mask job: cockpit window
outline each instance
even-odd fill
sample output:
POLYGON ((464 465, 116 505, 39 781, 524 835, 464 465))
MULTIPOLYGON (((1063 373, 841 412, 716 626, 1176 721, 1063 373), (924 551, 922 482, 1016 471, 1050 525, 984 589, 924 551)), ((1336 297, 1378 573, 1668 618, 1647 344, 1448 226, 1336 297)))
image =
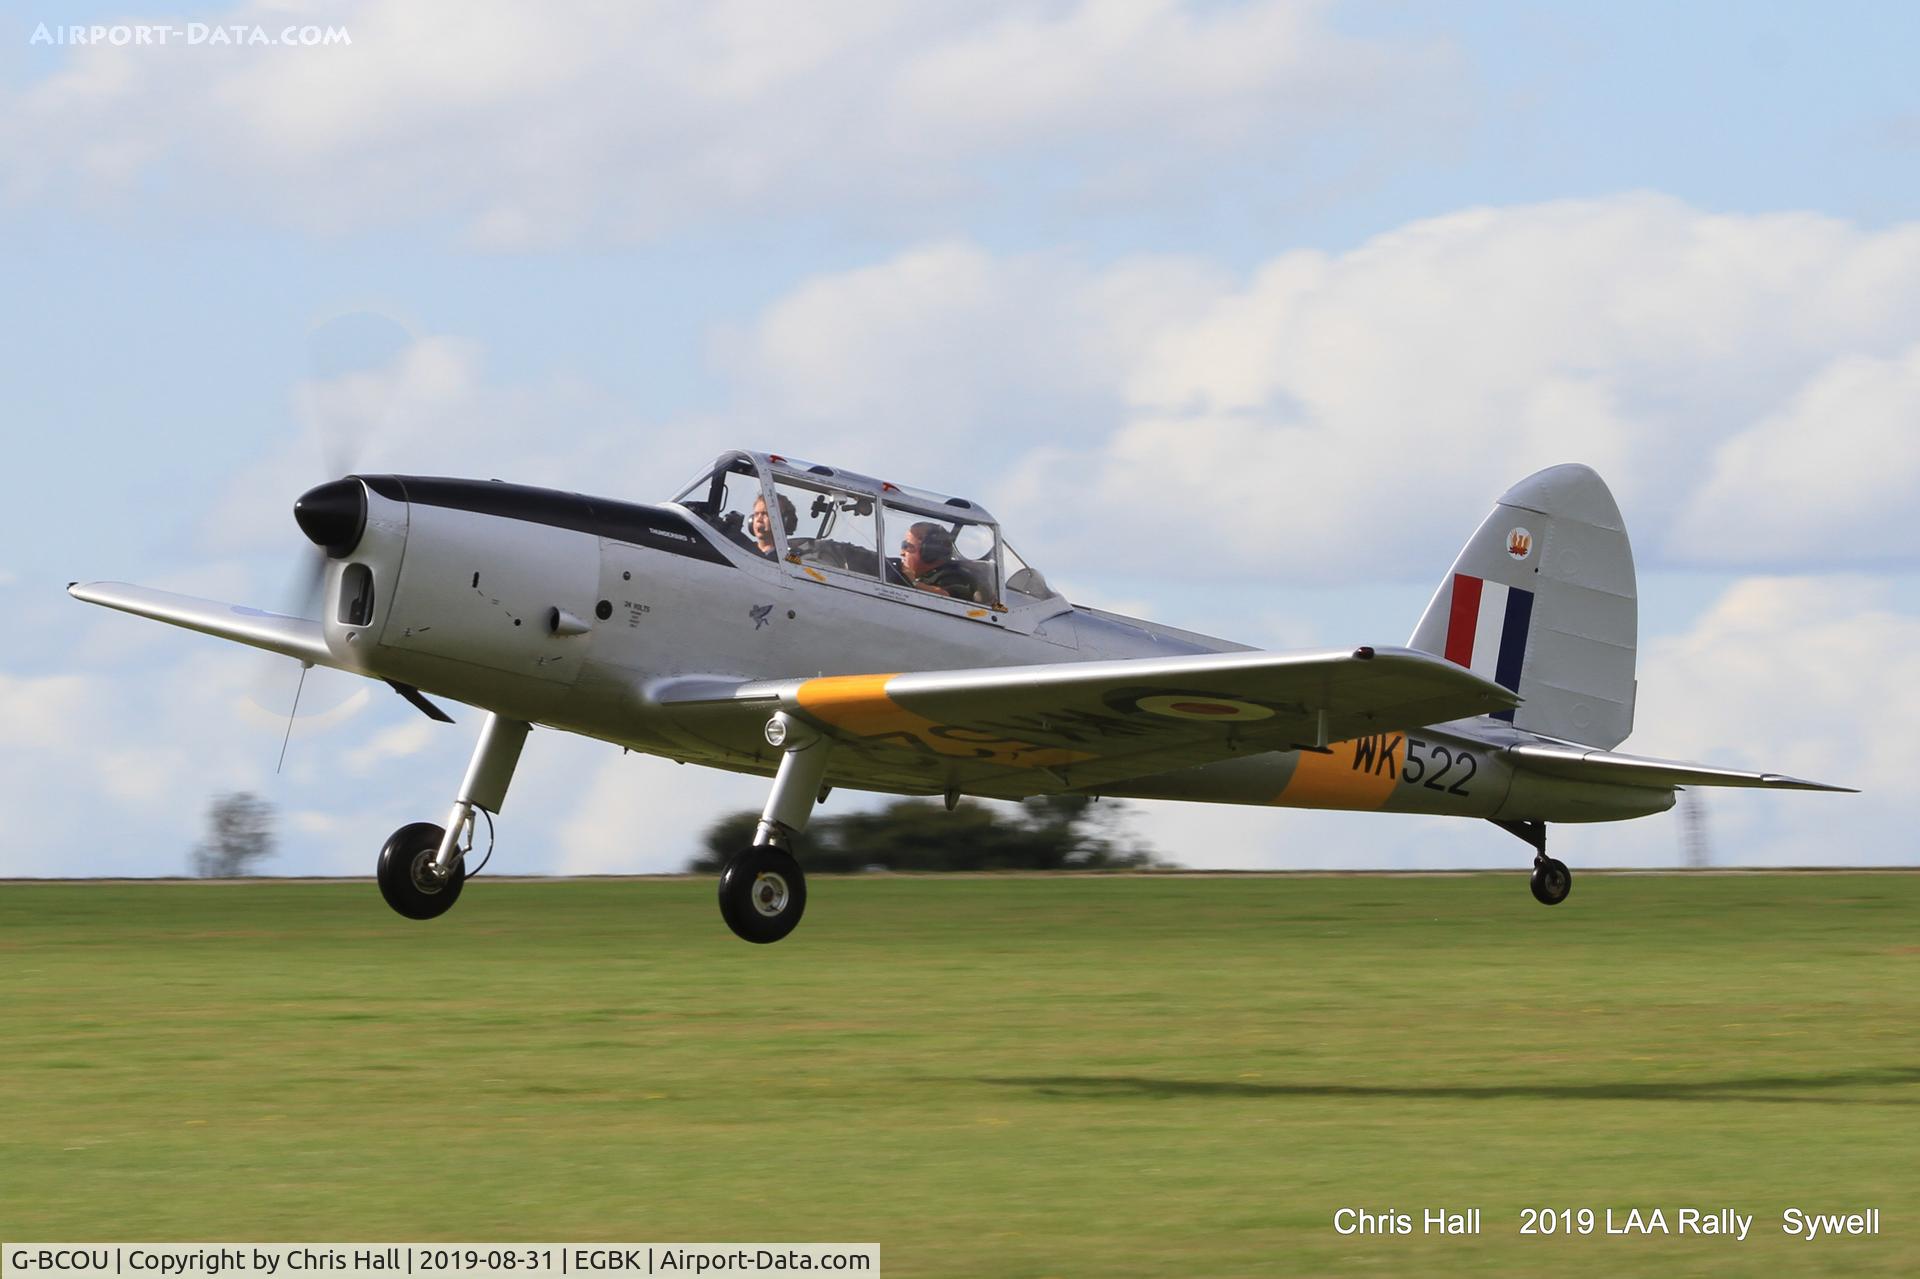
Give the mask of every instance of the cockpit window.
POLYGON ((817 581, 878 582, 897 589, 890 596, 931 604, 941 597, 1004 612, 1006 608, 1060 597, 1001 537, 990 516, 968 501, 835 472, 780 456, 732 453, 683 489, 675 500, 749 554, 784 562, 817 581))
POLYGON ((1037 570, 1026 564, 1011 546, 1003 543, 1002 548, 1003 565, 1006 573, 1006 586, 1011 602, 1019 602, 1018 597, 1041 600, 1059 597, 1059 592, 1054 590, 1037 570))
POLYGON ((788 559, 817 571, 823 569, 873 579, 880 577, 881 557, 878 550, 878 524, 873 497, 837 488, 826 482, 815 483, 779 476, 773 485, 784 520, 790 509, 793 523, 786 535, 788 559))
POLYGON ((751 461, 742 456, 723 463, 688 486, 675 500, 720 530, 725 537, 746 549, 773 559, 773 543, 763 520, 756 526, 755 511, 765 512, 761 480, 751 461))
POLYGON ((884 504, 885 533, 889 544, 888 579, 891 583, 976 604, 999 606, 994 530, 991 525, 949 515, 932 515, 888 502, 884 504))

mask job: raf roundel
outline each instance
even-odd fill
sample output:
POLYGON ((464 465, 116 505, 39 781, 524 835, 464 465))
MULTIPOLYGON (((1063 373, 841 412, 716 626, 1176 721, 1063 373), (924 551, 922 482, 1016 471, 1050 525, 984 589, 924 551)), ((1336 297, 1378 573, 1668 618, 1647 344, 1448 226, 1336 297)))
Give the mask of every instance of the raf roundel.
POLYGON ((1515 561, 1524 561, 1531 553, 1533 545, 1533 534, 1525 527, 1516 527, 1509 531, 1506 543, 1507 554, 1515 561))
POLYGON ((1174 694, 1140 697, 1134 705, 1138 711, 1174 719, 1209 722, 1243 722, 1267 719, 1275 714, 1271 708, 1245 701, 1195 694, 1174 694))

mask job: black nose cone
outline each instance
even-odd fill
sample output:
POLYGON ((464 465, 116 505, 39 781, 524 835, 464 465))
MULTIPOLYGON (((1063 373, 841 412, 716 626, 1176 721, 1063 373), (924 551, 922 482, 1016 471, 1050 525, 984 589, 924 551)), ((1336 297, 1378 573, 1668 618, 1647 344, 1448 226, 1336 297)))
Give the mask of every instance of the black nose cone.
POLYGON ((350 553, 360 541, 366 523, 367 505, 364 486, 359 480, 348 478, 317 486, 301 496, 294 505, 294 517, 305 535, 333 558, 341 558, 350 553))

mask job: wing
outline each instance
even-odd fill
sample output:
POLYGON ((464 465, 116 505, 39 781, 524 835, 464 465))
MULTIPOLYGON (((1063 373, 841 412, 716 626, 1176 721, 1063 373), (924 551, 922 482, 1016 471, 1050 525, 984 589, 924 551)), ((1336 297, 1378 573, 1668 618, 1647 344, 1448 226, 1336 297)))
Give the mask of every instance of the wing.
POLYGON ((1701 786, 1772 788, 1857 793, 1854 789, 1809 781, 1779 774, 1736 770, 1707 765, 1622 754, 1586 747, 1530 743, 1511 747, 1506 754, 1518 765, 1538 773, 1582 781, 1608 782, 1626 785, 1688 787, 1701 786))
POLYGON ((1410 649, 1363 649, 1289 654, 1252 652, 932 672, 831 676, 725 685, 691 679, 651 689, 652 701, 685 730, 709 740, 758 733, 772 712, 783 709, 816 724, 838 740, 828 777, 844 783, 929 794, 954 789, 1008 798, 1062 790, 1094 790, 1116 781, 1268 750, 1322 747, 1329 742, 1467 717, 1517 705, 1515 694, 1452 663, 1410 649))
POLYGON ((118 582, 71 583, 67 589, 74 598, 292 657, 313 664, 348 670, 327 648, 320 622, 118 582))

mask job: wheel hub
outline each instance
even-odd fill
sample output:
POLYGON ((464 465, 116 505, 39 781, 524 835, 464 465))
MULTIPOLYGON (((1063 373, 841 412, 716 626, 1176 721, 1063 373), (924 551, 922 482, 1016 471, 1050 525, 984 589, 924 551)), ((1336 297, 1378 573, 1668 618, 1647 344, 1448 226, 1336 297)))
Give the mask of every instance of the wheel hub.
POLYGON ((441 874, 435 866, 436 849, 428 849, 416 854, 411 867, 411 878, 415 888, 425 894, 436 894, 443 890, 447 882, 447 877, 441 874))
POLYGON ((775 872, 762 872, 755 878, 749 898, 758 914, 770 918, 779 916, 786 909, 790 896, 790 889, 785 877, 775 872))

